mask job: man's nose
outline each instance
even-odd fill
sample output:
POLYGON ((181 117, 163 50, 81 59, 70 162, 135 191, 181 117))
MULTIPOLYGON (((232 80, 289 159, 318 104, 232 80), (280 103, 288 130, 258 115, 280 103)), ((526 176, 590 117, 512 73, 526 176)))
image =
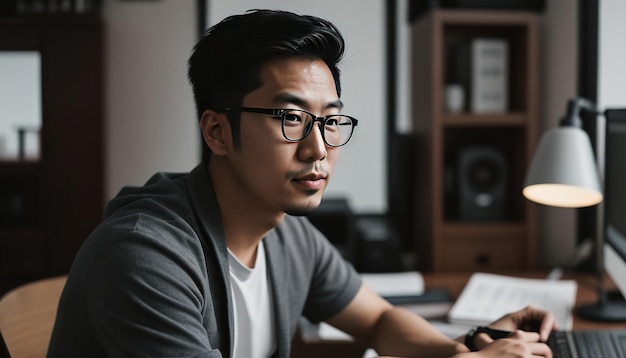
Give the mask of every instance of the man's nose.
POLYGON ((314 122, 312 126, 311 130, 307 137, 300 141, 299 146, 299 155, 300 159, 307 162, 321 160, 325 158, 327 154, 327 147, 324 141, 322 133, 323 128, 319 122, 314 122))

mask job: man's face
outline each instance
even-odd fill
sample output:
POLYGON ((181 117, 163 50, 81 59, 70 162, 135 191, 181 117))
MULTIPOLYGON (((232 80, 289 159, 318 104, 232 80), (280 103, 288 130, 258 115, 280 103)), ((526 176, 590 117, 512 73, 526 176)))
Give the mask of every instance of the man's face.
MULTIPOLYGON (((281 129, 281 121, 264 114, 241 112, 241 147, 233 152, 231 159, 232 168, 244 189, 249 191, 252 206, 256 204, 294 215, 307 214, 318 207, 338 157, 339 149, 326 146, 321 135, 320 126, 316 124, 309 135, 300 142, 289 142, 284 139, 281 129)), ((261 73, 263 85, 245 96, 242 103, 243 107, 304 109, 318 116, 340 113, 341 103, 337 94, 333 77, 328 67, 323 61, 298 58, 288 58, 273 61, 266 64, 261 68, 261 73)))

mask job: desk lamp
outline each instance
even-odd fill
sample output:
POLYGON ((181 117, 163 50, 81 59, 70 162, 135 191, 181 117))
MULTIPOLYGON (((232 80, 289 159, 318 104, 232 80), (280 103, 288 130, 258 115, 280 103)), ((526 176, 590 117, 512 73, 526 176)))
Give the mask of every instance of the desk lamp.
POLYGON ((566 116, 561 119, 559 127, 547 131, 541 139, 528 171, 522 194, 529 200, 545 205, 558 207, 577 208, 595 205, 601 202, 603 197, 597 166, 595 161, 591 143, 587 134, 582 128, 582 122, 578 114, 581 108, 593 109, 593 105, 590 101, 580 98, 569 100, 566 116))
MULTIPOLYGON (((599 172, 588 135, 582 128, 582 121, 579 116, 581 108, 597 115, 602 113, 597 111, 594 104, 589 100, 582 98, 576 98, 568 101, 566 116, 561 119, 559 126, 546 132, 540 141, 528 171, 523 190, 523 194, 527 199, 544 205, 568 208, 579 208, 591 206, 601 203, 603 199, 603 194, 599 172)), ((582 317, 593 320, 606 321, 626 320, 626 306, 621 302, 609 302, 603 282, 604 274, 603 257, 601 253, 603 246, 603 232, 596 240, 596 247, 599 260, 598 265, 599 283, 599 302, 594 304, 581 307, 579 313, 582 317)))

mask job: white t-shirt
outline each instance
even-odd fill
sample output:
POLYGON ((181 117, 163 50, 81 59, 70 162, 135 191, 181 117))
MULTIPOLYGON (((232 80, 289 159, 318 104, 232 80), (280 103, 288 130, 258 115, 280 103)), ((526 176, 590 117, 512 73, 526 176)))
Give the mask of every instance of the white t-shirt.
POLYGON ((263 240, 258 246, 254 268, 250 269, 239 261, 229 249, 229 267, 231 282, 231 289, 234 307, 234 347, 233 358, 263 358, 270 357, 275 351, 277 346, 276 339, 274 311, 269 282, 263 240))

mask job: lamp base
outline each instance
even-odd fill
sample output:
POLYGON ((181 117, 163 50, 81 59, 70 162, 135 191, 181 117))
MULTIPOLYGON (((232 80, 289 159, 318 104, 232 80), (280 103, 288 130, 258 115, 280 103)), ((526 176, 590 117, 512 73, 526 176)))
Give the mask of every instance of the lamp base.
POLYGON ((579 307, 578 313, 581 317, 589 320, 607 322, 626 322, 626 301, 614 301, 608 300, 594 304, 587 305, 579 307))

